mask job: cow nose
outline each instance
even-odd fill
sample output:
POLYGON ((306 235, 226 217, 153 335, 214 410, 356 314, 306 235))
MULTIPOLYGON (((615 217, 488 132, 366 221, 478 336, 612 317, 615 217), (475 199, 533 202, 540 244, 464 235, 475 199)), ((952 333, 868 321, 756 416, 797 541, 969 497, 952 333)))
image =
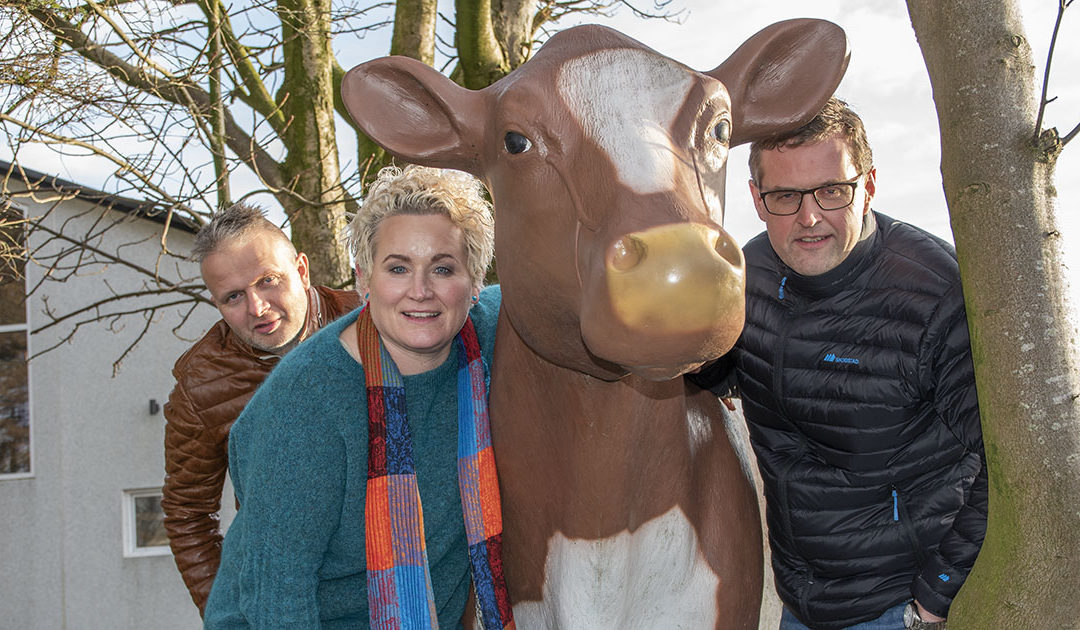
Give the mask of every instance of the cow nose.
POLYGON ((606 272, 614 313, 628 328, 665 334, 679 334, 710 329, 734 312, 741 315, 744 298, 744 266, 741 250, 727 233, 701 224, 683 223, 656 227, 625 235, 611 244, 606 257, 606 272))
POLYGON ((615 270, 621 272, 625 272, 629 271, 638 265, 646 255, 647 249, 646 245, 638 238, 634 236, 626 236, 617 240, 612 246, 611 267, 615 270))

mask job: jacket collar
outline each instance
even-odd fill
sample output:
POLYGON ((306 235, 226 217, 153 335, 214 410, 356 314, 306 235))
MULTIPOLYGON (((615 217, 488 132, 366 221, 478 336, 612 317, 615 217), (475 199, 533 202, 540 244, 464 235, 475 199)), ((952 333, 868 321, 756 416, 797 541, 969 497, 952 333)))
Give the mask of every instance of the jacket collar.
POLYGON ((299 334, 300 341, 302 341, 321 328, 327 323, 326 319, 327 315, 325 311, 326 309, 321 296, 316 289, 314 285, 310 285, 308 289, 308 304, 304 327, 299 334))
POLYGON ((846 258, 835 268, 825 273, 814 276, 804 276, 790 269, 776 256, 781 269, 781 275, 786 276, 786 285, 788 289, 815 298, 834 295, 844 288, 851 286, 854 280, 877 255, 880 242, 875 211, 870 211, 865 216, 860 240, 846 258))

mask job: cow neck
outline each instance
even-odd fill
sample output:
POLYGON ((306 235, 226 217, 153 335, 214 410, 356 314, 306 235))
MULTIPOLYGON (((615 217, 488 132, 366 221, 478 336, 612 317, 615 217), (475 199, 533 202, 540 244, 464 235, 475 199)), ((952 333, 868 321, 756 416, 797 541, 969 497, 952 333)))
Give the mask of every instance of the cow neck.
POLYGON ((841 263, 830 271, 814 276, 805 276, 797 273, 777 258, 781 271, 781 275, 787 277, 786 288, 790 291, 814 299, 830 297, 853 285, 855 280, 862 272, 877 256, 881 241, 874 211, 866 214, 863 227, 864 236, 841 263))
POLYGON ((556 529, 574 538, 612 536, 666 511, 682 499, 677 491, 689 455, 687 423, 672 420, 686 415, 685 390, 681 379, 656 383, 629 376, 617 381, 607 381, 554 365, 531 351, 507 325, 499 329, 491 394, 493 435, 501 472, 522 469, 519 476, 508 475, 530 488, 521 495, 534 495, 534 502, 545 503, 544 496, 552 499, 545 519, 530 522, 528 528, 549 526, 541 536, 545 541, 556 529), (567 503, 591 505, 589 510, 567 510, 567 503), (536 470, 551 469, 550 475, 536 475, 536 470), (660 459, 672 465, 660 466, 660 459), (552 484, 552 476, 561 480, 552 484), (565 393, 554 397, 551 392, 565 393))

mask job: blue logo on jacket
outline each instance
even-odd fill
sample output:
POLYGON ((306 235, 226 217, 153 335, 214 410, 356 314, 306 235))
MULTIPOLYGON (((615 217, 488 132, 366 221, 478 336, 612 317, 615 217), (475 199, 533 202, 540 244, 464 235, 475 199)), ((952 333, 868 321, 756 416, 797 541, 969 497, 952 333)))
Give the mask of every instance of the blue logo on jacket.
POLYGON ((858 365, 860 362, 858 358, 844 357, 839 357, 834 353, 828 353, 823 359, 824 362, 831 363, 838 363, 843 364, 858 365))

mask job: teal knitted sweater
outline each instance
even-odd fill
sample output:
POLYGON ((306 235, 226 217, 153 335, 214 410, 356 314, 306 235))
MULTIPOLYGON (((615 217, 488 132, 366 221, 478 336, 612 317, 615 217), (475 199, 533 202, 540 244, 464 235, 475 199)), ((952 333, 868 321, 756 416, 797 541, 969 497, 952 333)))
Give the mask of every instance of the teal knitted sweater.
MULTIPOLYGON (((222 559, 205 612, 205 629, 276 628, 369 628, 366 585, 364 512, 367 471, 367 405, 363 369, 342 347, 338 335, 357 320, 357 310, 325 327, 286 356, 265 381, 230 430, 229 469, 241 508, 225 537, 222 559)), ((457 344, 443 365, 425 373, 404 377, 407 412, 424 517, 425 538, 440 628, 458 628, 465 608, 470 581, 465 530, 457 478, 457 344)), ((486 365, 490 365, 501 292, 498 286, 484 289, 479 303, 470 310, 486 365)))

